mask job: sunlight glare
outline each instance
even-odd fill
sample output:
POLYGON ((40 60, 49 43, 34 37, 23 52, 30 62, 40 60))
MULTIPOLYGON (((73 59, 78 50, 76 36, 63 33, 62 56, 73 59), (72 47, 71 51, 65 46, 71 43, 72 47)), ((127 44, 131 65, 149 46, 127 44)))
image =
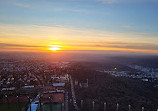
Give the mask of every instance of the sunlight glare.
POLYGON ((61 50, 60 47, 62 46, 56 45, 50 45, 50 46, 49 50, 54 51, 61 50))

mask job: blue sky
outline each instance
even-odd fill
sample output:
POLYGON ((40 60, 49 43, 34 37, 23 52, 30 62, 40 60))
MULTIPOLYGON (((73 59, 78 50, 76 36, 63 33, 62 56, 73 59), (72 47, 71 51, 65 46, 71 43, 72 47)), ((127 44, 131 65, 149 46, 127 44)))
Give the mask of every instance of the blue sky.
MULTIPOLYGON (((146 44, 151 37, 152 39, 150 43, 158 41, 158 13, 157 15, 158 7, 158 0, 0 0, 0 24, 6 24, 19 26, 20 25, 35 25, 39 26, 58 27, 65 27, 72 28, 78 30, 86 30, 105 31, 117 33, 130 33, 138 35, 142 35, 140 41, 143 37, 146 44)), ((133 38, 137 39, 137 36, 133 36, 133 38)), ((158 47, 155 44, 154 47, 158 47)), ((118 40, 113 40, 116 41, 118 40)))
POLYGON ((1 0, 0 3, 1 10, 0 11, 0 16, 1 14, 0 21, 1 23, 18 24, 25 24, 48 25, 63 25, 75 27, 85 28, 89 28, 105 30, 122 31, 137 31, 157 33, 158 25, 158 21, 157 23, 158 17, 157 11, 158 9, 158 4, 156 1, 146 0, 136 0, 138 1, 130 0, 95 0, 1 0), (125 26, 130 26, 128 27, 123 27, 125 26), (124 29, 127 28, 126 30, 124 29))

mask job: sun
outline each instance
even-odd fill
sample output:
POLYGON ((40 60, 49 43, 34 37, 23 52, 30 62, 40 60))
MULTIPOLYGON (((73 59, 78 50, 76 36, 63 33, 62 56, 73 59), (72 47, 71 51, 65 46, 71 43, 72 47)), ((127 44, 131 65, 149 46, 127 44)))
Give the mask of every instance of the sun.
POLYGON ((62 46, 56 45, 49 45, 50 49, 49 47, 49 50, 54 51, 61 50, 60 47, 62 46))

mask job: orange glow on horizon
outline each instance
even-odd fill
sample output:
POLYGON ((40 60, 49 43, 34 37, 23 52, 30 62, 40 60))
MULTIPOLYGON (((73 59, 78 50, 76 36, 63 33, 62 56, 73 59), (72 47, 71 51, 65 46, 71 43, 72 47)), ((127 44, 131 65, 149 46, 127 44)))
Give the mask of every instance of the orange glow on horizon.
POLYGON ((116 51, 131 52, 147 53, 156 54, 158 54, 158 51, 157 50, 153 50, 137 49, 122 48, 118 48, 104 47, 81 47, 75 46, 71 47, 73 46, 69 46, 53 45, 49 45, 45 46, 41 48, 30 48, 32 47, 28 48, 13 47, 11 48, 12 47, 1 49, 0 51, 11 51, 26 52, 66 52, 64 51, 69 52, 83 52, 84 50, 87 51, 95 51, 93 52, 98 51, 116 51))

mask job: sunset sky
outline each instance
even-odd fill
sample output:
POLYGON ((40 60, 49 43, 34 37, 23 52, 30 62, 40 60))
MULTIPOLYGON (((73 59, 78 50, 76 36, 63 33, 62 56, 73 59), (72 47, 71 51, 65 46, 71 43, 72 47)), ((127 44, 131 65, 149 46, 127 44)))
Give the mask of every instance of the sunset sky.
POLYGON ((0 51, 28 51, 32 52, 49 51, 52 47, 53 44, 61 49, 59 50, 70 51, 96 50, 113 51, 133 52, 140 53, 154 53, 158 54, 158 0, 0 0, 0 51))

